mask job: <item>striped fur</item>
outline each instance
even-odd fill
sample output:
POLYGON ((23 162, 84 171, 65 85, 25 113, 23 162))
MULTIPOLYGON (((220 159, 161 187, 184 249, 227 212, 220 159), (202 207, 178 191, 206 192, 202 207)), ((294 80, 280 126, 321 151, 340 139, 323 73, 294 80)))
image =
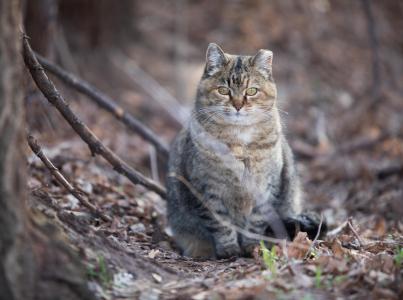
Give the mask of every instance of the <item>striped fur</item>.
POLYGON ((272 51, 262 50, 254 57, 225 54, 216 44, 210 44, 207 53, 205 70, 198 87, 194 111, 188 126, 181 131, 172 146, 169 164, 169 175, 167 179, 168 197, 168 220, 176 241, 186 256, 223 257, 248 254, 259 241, 242 236, 237 228, 241 228, 263 236, 269 226, 274 235, 284 237, 288 235, 281 221, 298 215, 301 211, 301 193, 291 151, 282 132, 280 117, 276 108, 276 88, 272 76, 272 51), (230 92, 229 96, 218 93, 218 87, 227 87, 230 92), (246 96, 246 90, 252 87, 258 90, 257 95, 246 96), (191 185, 192 191, 183 181, 191 185))

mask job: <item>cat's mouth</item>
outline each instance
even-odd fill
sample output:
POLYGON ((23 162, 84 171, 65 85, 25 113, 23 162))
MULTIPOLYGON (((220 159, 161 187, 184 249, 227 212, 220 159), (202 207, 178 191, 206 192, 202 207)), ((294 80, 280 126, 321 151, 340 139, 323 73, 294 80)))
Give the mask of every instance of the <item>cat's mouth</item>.
POLYGON ((238 111, 227 111, 223 113, 220 121, 226 124, 236 125, 243 126, 247 126, 256 124, 268 119, 268 116, 262 113, 251 111, 247 111, 242 109, 238 111))
POLYGON ((249 113, 243 110, 239 110, 241 111, 226 111, 224 114, 225 116, 230 117, 234 117, 238 118, 247 117, 249 116, 249 113))
POLYGON ((223 118, 226 123, 237 125, 248 125, 252 123, 253 123, 253 118, 249 112, 244 111, 240 110, 242 111, 235 111, 237 112, 231 111, 233 112, 227 112, 224 114, 224 118, 223 118))

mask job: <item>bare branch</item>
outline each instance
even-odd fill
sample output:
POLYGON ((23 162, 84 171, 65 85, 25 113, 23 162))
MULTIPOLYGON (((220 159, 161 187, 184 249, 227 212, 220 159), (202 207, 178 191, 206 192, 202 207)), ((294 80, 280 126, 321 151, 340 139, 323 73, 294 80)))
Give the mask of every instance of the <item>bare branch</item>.
POLYGON ((165 109, 170 116, 179 124, 183 126, 186 122, 188 118, 189 113, 179 101, 173 96, 162 86, 152 77, 142 69, 141 69, 135 61, 120 53, 119 58, 113 59, 113 63, 135 82, 138 86, 142 87, 144 91, 150 95, 161 107, 165 109))
POLYGON ((34 154, 40 158, 44 164, 59 183, 77 199, 81 204, 87 208, 96 216, 109 223, 112 219, 108 216, 104 214, 95 206, 86 200, 67 180, 47 157, 42 150, 40 146, 36 140, 32 135, 28 134, 27 139, 28 143, 34 154))
POLYGON ((40 64, 49 72, 56 76, 66 84, 71 87, 90 98, 100 107, 111 113, 131 130, 139 134, 143 138, 155 146, 157 150, 162 156, 166 160, 169 153, 169 147, 151 130, 131 114, 127 112, 121 107, 110 97, 99 90, 84 80, 64 70, 43 57, 35 53, 36 56, 40 64))
POLYGON ((88 145, 93 155, 100 154, 104 159, 110 163, 117 172, 125 176, 135 184, 140 184, 164 198, 166 197, 166 191, 164 187, 140 173, 132 168, 107 147, 103 145, 99 139, 91 131, 74 113, 55 87, 44 71, 43 67, 39 63, 35 56, 35 55, 28 42, 28 37, 24 34, 23 41, 23 54, 25 63, 29 70, 33 79, 38 87, 50 103, 55 106, 70 125, 76 132, 88 145))

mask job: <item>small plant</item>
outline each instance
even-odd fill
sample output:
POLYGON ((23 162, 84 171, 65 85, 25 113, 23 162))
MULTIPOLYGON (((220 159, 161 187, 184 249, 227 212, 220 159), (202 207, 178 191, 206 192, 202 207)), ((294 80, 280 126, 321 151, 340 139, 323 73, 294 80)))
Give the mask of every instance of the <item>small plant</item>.
POLYGON ((261 247, 263 261, 267 269, 274 275, 275 275, 276 271, 276 262, 278 259, 278 257, 276 253, 276 248, 273 246, 270 251, 266 246, 264 242, 265 241, 260 241, 260 249, 261 247))
POLYGON ((322 268, 319 266, 317 266, 315 270, 315 284, 316 288, 321 288, 322 284, 322 268))
POLYGON ((394 260, 397 267, 400 268, 403 266, 403 248, 399 247, 396 249, 396 253, 394 257, 394 260))
POLYGON ((347 276, 345 275, 339 275, 335 277, 334 278, 334 282, 335 284, 339 284, 347 280, 347 276))
POLYGON ((88 266, 87 273, 89 279, 98 281, 104 286, 109 286, 111 283, 112 279, 107 268, 106 263, 104 257, 100 255, 98 258, 96 266, 90 265, 88 266))

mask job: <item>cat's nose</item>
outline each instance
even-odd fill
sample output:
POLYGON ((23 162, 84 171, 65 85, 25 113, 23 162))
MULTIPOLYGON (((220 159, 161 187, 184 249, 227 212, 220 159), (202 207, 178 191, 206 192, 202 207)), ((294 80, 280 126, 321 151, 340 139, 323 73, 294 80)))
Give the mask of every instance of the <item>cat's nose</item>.
POLYGON ((244 101, 233 101, 233 103, 232 103, 235 109, 238 111, 244 106, 244 101))

